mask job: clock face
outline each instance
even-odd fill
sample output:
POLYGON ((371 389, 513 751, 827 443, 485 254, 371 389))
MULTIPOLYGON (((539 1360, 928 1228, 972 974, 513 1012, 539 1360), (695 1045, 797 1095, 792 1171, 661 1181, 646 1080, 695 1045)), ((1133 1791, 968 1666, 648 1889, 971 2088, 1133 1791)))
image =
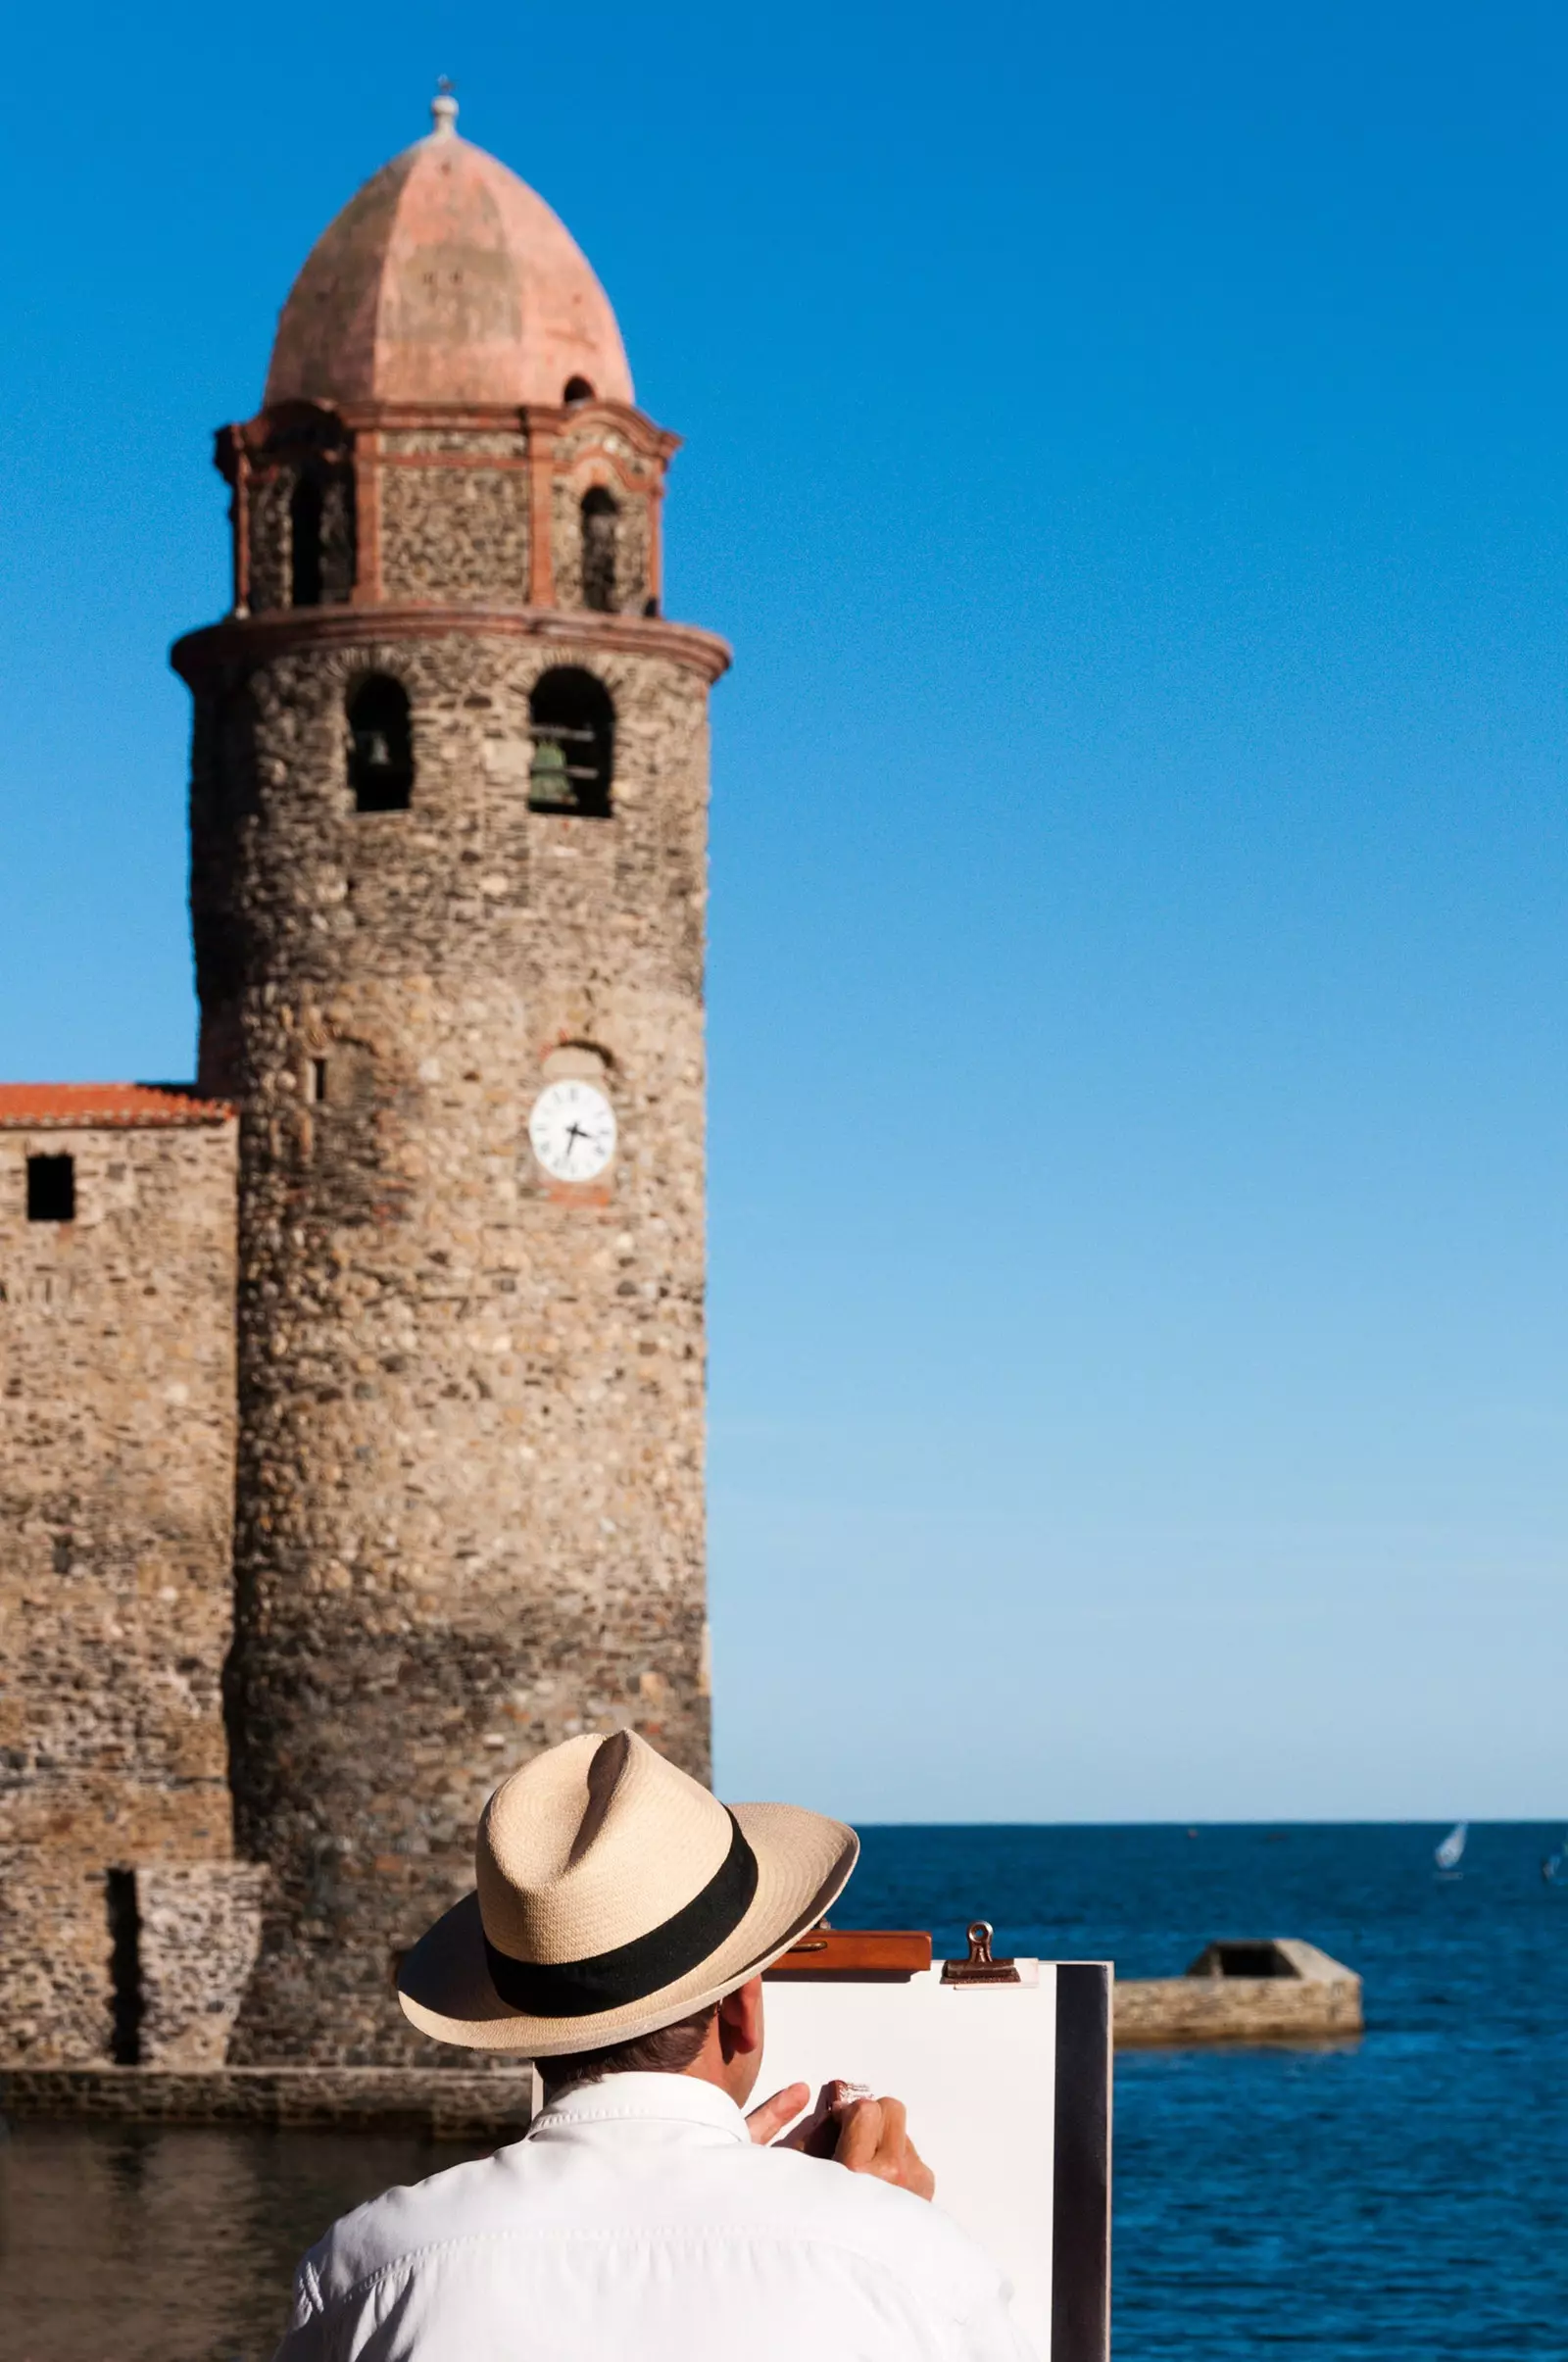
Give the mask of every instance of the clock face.
POLYGON ((614 1113, 604 1094, 586 1080, 564 1079, 548 1084, 536 1098, 529 1119, 529 1138, 535 1156, 544 1170, 559 1181, 589 1182, 606 1170, 615 1151, 616 1129, 614 1113))

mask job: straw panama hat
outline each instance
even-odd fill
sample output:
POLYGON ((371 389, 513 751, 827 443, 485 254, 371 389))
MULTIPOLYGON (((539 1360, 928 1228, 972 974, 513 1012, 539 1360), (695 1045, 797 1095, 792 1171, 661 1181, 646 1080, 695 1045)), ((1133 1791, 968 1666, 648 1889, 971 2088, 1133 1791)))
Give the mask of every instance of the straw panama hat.
POLYGON ((846 1824, 782 1803, 725 1805, 633 1732, 579 1736, 545 1751, 504 1782, 483 1809, 476 1842, 476 1891, 451 1908, 404 1958, 396 1980, 403 2013, 423 2034, 462 2046, 543 2058, 600 2048, 653 2032, 719 1999, 780 1955, 837 1900, 856 1863, 859 1841, 846 1824))

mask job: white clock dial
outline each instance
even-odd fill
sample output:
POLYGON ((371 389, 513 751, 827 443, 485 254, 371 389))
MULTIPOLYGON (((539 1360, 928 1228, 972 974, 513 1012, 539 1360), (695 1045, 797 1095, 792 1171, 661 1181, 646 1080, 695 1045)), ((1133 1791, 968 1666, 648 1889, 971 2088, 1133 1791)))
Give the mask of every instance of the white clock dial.
POLYGON ((556 1179, 572 1182, 592 1181, 608 1167, 617 1143, 614 1112, 602 1092, 584 1080, 564 1079, 548 1084, 536 1098, 529 1119, 529 1137, 534 1154, 544 1170, 556 1179))

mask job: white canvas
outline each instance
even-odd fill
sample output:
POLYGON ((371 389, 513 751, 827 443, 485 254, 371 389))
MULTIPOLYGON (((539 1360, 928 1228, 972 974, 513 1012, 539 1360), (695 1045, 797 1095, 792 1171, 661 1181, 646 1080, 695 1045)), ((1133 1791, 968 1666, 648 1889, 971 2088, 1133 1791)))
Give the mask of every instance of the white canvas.
POLYGON ((1050 2355, 1056 1992, 1054 1965, 1041 1962, 1036 1985, 944 1988, 939 1965, 902 1985, 824 1979, 765 1985, 765 2048, 759 2097, 798 2080, 816 2090, 837 2076, 906 2101, 911 2138, 937 2177, 936 2199, 1000 2264, 1013 2284, 1015 2319, 1040 2357, 1050 2355))

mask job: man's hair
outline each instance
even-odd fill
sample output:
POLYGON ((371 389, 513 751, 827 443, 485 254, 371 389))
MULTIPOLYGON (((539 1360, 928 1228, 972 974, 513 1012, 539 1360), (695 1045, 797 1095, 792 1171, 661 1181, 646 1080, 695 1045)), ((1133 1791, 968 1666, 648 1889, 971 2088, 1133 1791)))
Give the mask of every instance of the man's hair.
POLYGON ((641 2072, 684 2073, 701 2051, 718 2008, 714 2002, 692 2015, 638 2038, 599 2049, 539 2060, 537 2064, 547 2101, 555 2098, 564 2091, 620 2073, 641 2072))

